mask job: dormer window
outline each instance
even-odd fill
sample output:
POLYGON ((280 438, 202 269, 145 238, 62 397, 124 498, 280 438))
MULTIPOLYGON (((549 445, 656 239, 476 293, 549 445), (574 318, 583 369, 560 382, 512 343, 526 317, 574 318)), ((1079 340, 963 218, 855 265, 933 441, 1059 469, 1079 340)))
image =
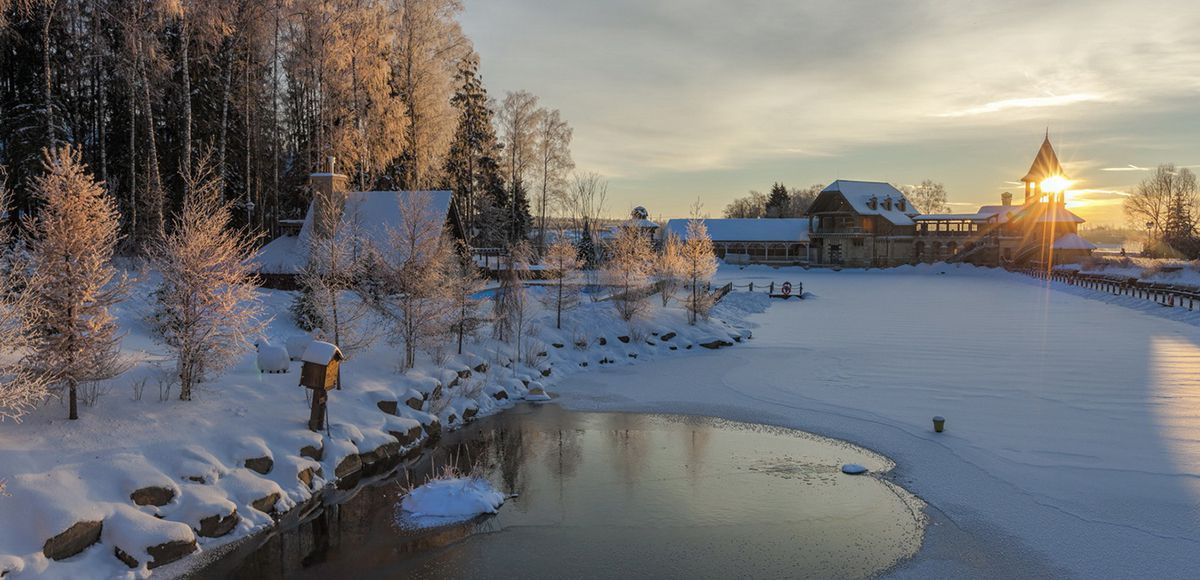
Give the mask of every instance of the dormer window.
POLYGON ((883 200, 883 206, 886 211, 891 211, 892 207, 892 198, 889 196, 883 200))
POLYGON ((906 205, 906 201, 904 198, 900 198, 902 199, 898 200, 897 205, 898 209, 903 212, 907 210, 906 205))
POLYGON ((875 210, 878 206, 878 202, 877 197, 873 196, 867 200, 867 205, 871 210, 875 210))

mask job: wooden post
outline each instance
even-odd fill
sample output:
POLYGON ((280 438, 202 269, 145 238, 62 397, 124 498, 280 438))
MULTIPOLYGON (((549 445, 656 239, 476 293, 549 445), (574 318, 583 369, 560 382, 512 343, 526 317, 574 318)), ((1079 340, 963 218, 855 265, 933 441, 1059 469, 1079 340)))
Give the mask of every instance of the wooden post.
POLYGON ((325 413, 328 396, 327 392, 323 389, 313 389, 312 404, 308 426, 310 430, 317 432, 321 431, 324 425, 325 419, 325 413))
POLYGON ((754 290, 754 283, 751 281, 749 284, 749 292, 753 292, 754 290))
POLYGON ((770 284, 769 289, 769 294, 774 294, 774 284, 773 280, 770 284))

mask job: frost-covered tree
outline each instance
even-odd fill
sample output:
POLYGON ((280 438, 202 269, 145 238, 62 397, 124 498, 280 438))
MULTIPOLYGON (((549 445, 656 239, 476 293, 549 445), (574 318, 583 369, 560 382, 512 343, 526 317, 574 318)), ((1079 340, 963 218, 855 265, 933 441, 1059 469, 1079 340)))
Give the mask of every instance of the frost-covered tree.
POLYGON ((533 304, 524 283, 524 278, 533 259, 533 251, 528 241, 522 241, 511 247, 507 265, 500 273, 500 286, 495 293, 493 313, 493 330, 497 339, 514 344, 514 361, 521 361, 524 342, 524 336, 530 327, 533 316, 533 304))
POLYGON ((292 309, 299 325, 307 330, 319 332, 322 337, 336 345, 348 358, 369 347, 381 336, 372 318, 372 293, 366 289, 374 286, 375 276, 372 265, 378 263, 378 256, 355 222, 344 220, 334 197, 339 194, 329 191, 316 191, 314 223, 326 224, 321 228, 315 228, 307 243, 308 260, 298 276, 300 288, 292 309))
POLYGON ((87 171, 74 147, 62 147, 45 155, 44 174, 34 182, 34 192, 43 205, 36 218, 27 223, 31 256, 29 284, 31 307, 26 313, 30 330, 28 351, 25 362, 31 369, 67 391, 69 402, 69 419, 78 419, 77 390, 80 383, 111 378, 122 370, 119 363, 120 339, 117 322, 108 310, 123 298, 126 287, 124 279, 118 279, 111 261, 118 238, 118 217, 114 202, 87 171))
POLYGON ((667 306, 671 298, 675 296, 686 274, 682 250, 682 245, 678 237, 673 233, 668 233, 663 240, 662 250, 655 257, 653 263, 653 276, 658 284, 663 307, 667 306))
POLYGON ((230 227, 231 204, 223 199, 222 182, 208 158, 201 158, 191 176, 186 176, 188 192, 170 233, 153 244, 150 253, 151 262, 163 277, 154 294, 153 326, 157 337, 175 356, 180 400, 190 401, 195 386, 226 368, 252 346, 254 337, 265 327, 256 291, 257 285, 247 257, 253 254, 252 239, 230 227))
POLYGON ((392 322, 390 337, 394 343, 404 345, 403 369, 413 368, 418 350, 429 346, 432 341, 441 340, 445 337, 451 302, 447 280, 448 263, 453 257, 450 242, 444 234, 444 217, 433 210, 429 194, 422 192, 411 192, 400 199, 400 223, 389 231, 388 242, 377 265, 386 294, 380 296, 378 305, 392 322))
POLYGON ((562 119, 559 109, 543 112, 537 119, 534 142, 536 173, 538 192, 536 203, 538 218, 538 252, 546 252, 545 243, 547 213, 550 203, 561 196, 566 184, 566 174, 574 168, 574 162, 571 156, 570 147, 573 131, 567 122, 562 119))
MULTIPOLYGON (((712 242, 703 219, 694 216, 688 223, 686 239, 680 249, 680 255, 683 266, 683 271, 689 293, 684 305, 689 313, 689 323, 695 325, 698 316, 706 316, 712 305, 711 295, 701 288, 701 284, 708 282, 716 272, 718 266, 712 242)), ((693 215, 699 215, 698 206, 693 215)))
MULTIPOLYGON (((33 371, 20 362, 18 355, 25 346, 28 335, 27 321, 30 308, 34 306, 29 299, 30 295, 23 279, 25 264, 24 256, 15 251, 7 251, 0 265, 0 421, 10 419, 19 422, 22 416, 44 400, 49 394, 47 377, 33 371)), ((0 211, 8 211, 11 197, 6 185, 6 174, 0 166, 0 211)), ((0 224, 0 248, 10 248, 12 227, 6 222, 0 224)))
POLYGON ((497 115, 497 120, 503 140, 503 167, 505 171, 509 190, 507 211, 509 228, 509 243, 515 243, 523 239, 531 219, 527 195, 530 178, 536 162, 536 128, 545 110, 538 108, 538 97, 526 91, 509 92, 500 105, 497 115))
POLYGON ((902 191, 908 199, 917 210, 927 214, 945 213, 950 211, 947 194, 943 184, 927 179, 917 185, 903 186, 902 191))
POLYGON ((446 160, 445 174, 449 185, 454 194, 469 239, 484 247, 496 247, 502 244, 504 227, 503 223, 504 215, 496 209, 498 201, 501 207, 507 196, 499 164, 500 148, 497 142, 488 95, 478 74, 479 58, 472 52, 460 62, 456 78, 459 86, 450 103, 458 110, 458 123, 446 160))
POLYGON ((554 273, 556 277, 554 286, 551 290, 543 295, 549 306, 554 308, 556 313, 556 328, 561 328, 562 316, 564 311, 568 311, 576 306, 579 301, 579 287, 569 283, 572 278, 584 264, 577 246, 564 236, 560 235, 546 250, 542 262, 543 266, 554 273))
POLYGON ((482 323, 479 311, 482 300, 476 296, 485 288, 485 281, 478 266, 469 258, 469 249, 465 243, 461 243, 457 258, 450 260, 447 282, 451 292, 451 310, 450 329, 457 335, 457 352, 461 355, 465 337, 472 336, 482 323))
POLYGON ((640 229, 629 225, 622 225, 607 246, 607 259, 603 265, 602 280, 614 291, 611 301, 623 320, 629 321, 644 313, 648 296, 644 288, 653 265, 654 253, 646 236, 640 229))

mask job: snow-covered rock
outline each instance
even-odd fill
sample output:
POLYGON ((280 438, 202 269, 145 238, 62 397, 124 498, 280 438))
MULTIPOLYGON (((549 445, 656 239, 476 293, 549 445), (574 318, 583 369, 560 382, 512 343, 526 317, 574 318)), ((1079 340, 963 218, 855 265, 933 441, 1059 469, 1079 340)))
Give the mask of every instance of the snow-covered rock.
POLYGON ((411 491, 400 501, 400 523, 418 527, 430 527, 467 520, 480 515, 496 513, 505 500, 504 495, 495 489, 487 480, 479 478, 453 478, 433 480, 411 491))

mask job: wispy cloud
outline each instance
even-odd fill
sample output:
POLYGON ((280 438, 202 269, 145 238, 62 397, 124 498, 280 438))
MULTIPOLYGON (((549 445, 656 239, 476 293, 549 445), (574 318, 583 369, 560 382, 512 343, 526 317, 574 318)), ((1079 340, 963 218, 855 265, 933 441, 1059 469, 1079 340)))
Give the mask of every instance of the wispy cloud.
MULTIPOLYGON (((1150 167, 1143 167, 1131 164, 1120 167, 1110 167, 1102 168, 1101 171, 1114 172, 1127 172, 1136 171, 1141 172, 1154 170, 1156 168, 1150 167)), ((1200 165, 1177 165, 1176 168, 1200 168, 1200 165)))
POLYGON ((1074 93, 1074 94, 1034 97, 1017 98, 994 101, 961 110, 939 114, 938 117, 962 117, 991 114, 1013 109, 1023 109, 1066 106, 1079 103, 1108 101, 1107 97, 1093 93, 1074 93))

